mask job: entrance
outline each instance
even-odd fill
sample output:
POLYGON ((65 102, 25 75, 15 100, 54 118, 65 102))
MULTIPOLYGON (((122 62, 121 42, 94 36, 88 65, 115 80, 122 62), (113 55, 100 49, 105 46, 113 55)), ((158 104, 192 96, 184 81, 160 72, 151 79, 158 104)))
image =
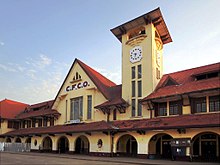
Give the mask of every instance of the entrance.
POLYGON ((138 146, 136 139, 132 136, 127 134, 128 135, 124 135, 120 137, 117 143, 117 154, 121 155, 122 156, 131 156, 135 157, 137 156, 137 152, 138 146))
POLYGON ((203 133, 196 135, 192 140, 193 146, 193 150, 192 154, 197 157, 201 159, 201 160, 208 161, 215 161, 219 158, 219 154, 220 148, 218 144, 220 143, 220 136, 214 133, 203 133))
POLYGON ((51 138, 47 136, 47 138, 46 136, 43 140, 43 145, 42 148, 43 146, 43 151, 47 152, 51 152, 52 150, 52 142, 51 138))
POLYGON ((31 144, 31 138, 30 137, 26 139, 25 143, 31 144))
POLYGON ((21 139, 20 138, 16 138, 15 142, 17 143, 21 143, 21 139))
POLYGON ((172 154, 171 145, 170 143, 173 138, 170 135, 166 134, 157 134, 155 135, 150 139, 148 149, 149 147, 149 155, 153 155, 158 158, 172 159, 170 158, 172 158, 172 154))
POLYGON ((7 138, 6 141, 6 143, 11 143, 11 139, 9 138, 7 138))
POLYGON ((89 154, 89 141, 87 137, 85 136, 81 136, 77 138, 75 144, 75 153, 80 154, 89 154))
POLYGON ((64 136, 62 137, 58 140, 58 152, 61 153, 67 153, 69 150, 69 140, 64 136))

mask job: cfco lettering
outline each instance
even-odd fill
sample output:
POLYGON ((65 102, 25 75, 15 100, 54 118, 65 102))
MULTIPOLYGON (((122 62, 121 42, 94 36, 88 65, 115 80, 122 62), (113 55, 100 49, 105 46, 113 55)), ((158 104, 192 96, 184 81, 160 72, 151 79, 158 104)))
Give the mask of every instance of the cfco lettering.
POLYGON ((74 90, 75 90, 87 87, 88 85, 89 87, 89 83, 86 81, 82 82, 77 83, 79 84, 74 84, 71 86, 67 86, 66 89, 67 92, 74 90))

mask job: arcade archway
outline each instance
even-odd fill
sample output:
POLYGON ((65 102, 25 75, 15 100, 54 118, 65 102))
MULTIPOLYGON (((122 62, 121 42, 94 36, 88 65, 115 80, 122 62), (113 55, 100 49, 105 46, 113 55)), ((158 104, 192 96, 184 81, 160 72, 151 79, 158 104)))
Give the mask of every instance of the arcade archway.
POLYGON ((15 143, 21 143, 21 139, 20 138, 16 138, 15 141, 15 143))
POLYGON ((6 138, 5 142, 6 140, 6 143, 11 143, 11 141, 12 143, 11 138, 6 138))
POLYGON ((47 137, 44 138, 42 143, 42 147, 43 151, 47 152, 51 152, 52 150, 52 142, 51 138, 47 136, 47 137))
POLYGON ((69 151, 69 141, 67 137, 63 136, 59 138, 57 146, 58 146, 58 152, 61 153, 68 153, 69 151))
POLYGON ((30 137, 26 139, 25 143, 26 143, 30 144, 31 142, 31 138, 30 137))
POLYGON ((152 137, 149 142, 148 149, 149 155, 154 155, 158 158, 172 159, 170 158, 172 158, 171 145, 170 143, 173 138, 171 138, 173 137, 167 134, 163 133, 161 134, 157 134, 152 137))
POLYGON ((122 156, 135 156, 133 157, 137 156, 138 146, 136 139, 131 135, 127 134, 122 136, 118 139, 117 146, 117 154, 121 155, 122 156))
POLYGON ((81 136, 77 138, 75 142, 75 153, 80 154, 89 154, 89 148, 90 144, 88 138, 85 136, 81 136))
POLYGON ((208 132, 204 132, 204 133, 197 134, 197 135, 193 137, 192 142, 192 154, 201 159, 207 161, 214 161, 218 159, 219 158, 220 146, 220 135, 219 135, 215 133, 208 132))

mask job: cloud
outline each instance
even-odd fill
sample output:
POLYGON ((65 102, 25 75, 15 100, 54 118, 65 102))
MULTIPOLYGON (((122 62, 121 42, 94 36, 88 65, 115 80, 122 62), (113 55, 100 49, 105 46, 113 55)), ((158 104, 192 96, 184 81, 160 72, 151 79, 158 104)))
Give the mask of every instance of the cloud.
POLYGON ((205 45, 209 44, 213 44, 213 41, 217 40, 218 38, 219 40, 220 32, 219 30, 215 30, 217 31, 212 31, 208 33, 208 34, 203 36, 199 42, 202 47, 205 45))
POLYGON ((6 65, 0 64, 0 69, 1 69, 8 72, 17 72, 17 70, 16 69, 11 67, 12 66, 8 66, 6 65))
POLYGON ((30 70, 26 70, 26 75, 30 77, 30 78, 35 80, 36 78, 36 70, 32 69, 28 69, 30 70))
POLYGON ((40 60, 40 64, 44 66, 49 65, 51 64, 52 60, 45 55, 43 54, 40 55, 41 62, 40 60))
POLYGON ((0 41, 0 46, 4 46, 6 44, 4 42, 0 41))
POLYGON ((50 65, 51 63, 52 65, 52 59, 51 59, 45 55, 44 54, 40 54, 38 59, 36 59, 28 58, 25 62, 26 64, 31 65, 34 67, 36 68, 34 69, 44 69, 45 67, 50 65))
POLYGON ((116 84, 120 84, 121 82, 121 74, 120 69, 116 69, 113 71, 108 70, 101 68, 94 68, 94 69, 107 78, 112 81, 116 83, 116 84))

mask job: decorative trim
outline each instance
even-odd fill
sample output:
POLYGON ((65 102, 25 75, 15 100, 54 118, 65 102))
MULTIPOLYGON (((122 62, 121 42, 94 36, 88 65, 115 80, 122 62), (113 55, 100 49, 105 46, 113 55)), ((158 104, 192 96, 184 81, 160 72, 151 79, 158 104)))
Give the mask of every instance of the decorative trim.
POLYGON ((146 34, 141 34, 139 35, 134 37, 128 40, 125 44, 130 46, 134 46, 142 42, 147 36, 146 34))

